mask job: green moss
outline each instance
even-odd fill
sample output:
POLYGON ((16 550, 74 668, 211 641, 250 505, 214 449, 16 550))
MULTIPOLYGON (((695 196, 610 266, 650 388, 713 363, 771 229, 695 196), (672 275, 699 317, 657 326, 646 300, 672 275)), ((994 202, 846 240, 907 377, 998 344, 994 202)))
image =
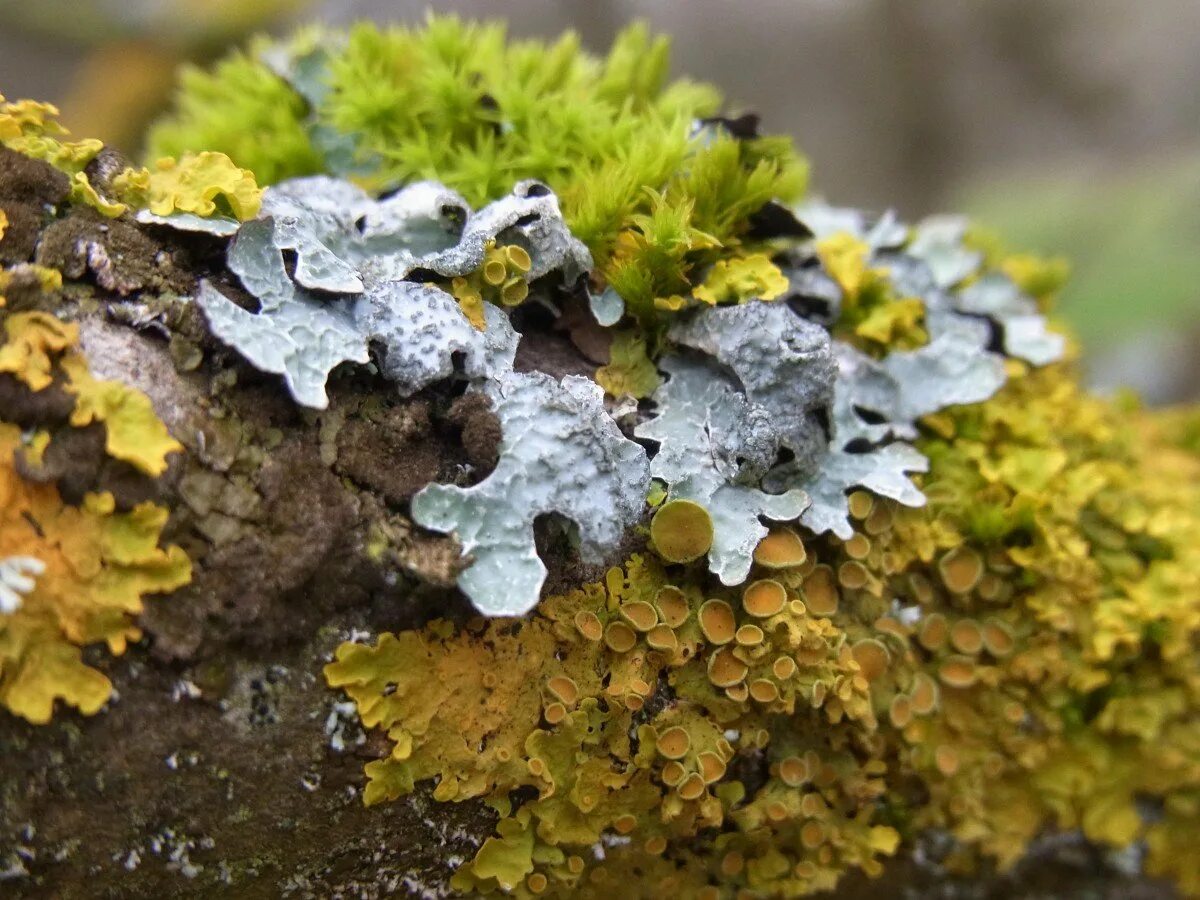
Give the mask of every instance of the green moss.
MULTIPOLYGON (((515 181, 531 177, 546 182, 559 196, 568 225, 593 253, 600 278, 613 284, 643 321, 655 319, 654 300, 688 292, 710 266, 746 241, 751 219, 769 200, 795 200, 804 190, 808 169, 787 138, 739 139, 696 123, 720 111, 721 97, 711 86, 668 80, 668 45, 639 24, 624 30, 604 60, 582 53, 577 35, 568 34, 552 45, 528 41, 507 42, 503 26, 434 16, 421 28, 355 26, 339 48, 304 57, 315 69, 309 103, 253 56, 236 54, 208 73, 193 69, 184 74, 173 112, 150 133, 150 157, 204 150, 222 151, 266 184, 343 165, 342 154, 350 152, 349 170, 366 185, 381 188, 424 178, 440 180, 476 205, 506 194, 515 181)), ((313 46, 312 34, 295 38, 296 53, 313 46)))
POLYGON ((211 73, 194 67, 183 69, 175 116, 154 126, 148 138, 150 164, 162 156, 181 157, 192 147, 223 152, 254 173, 264 184, 290 177, 318 173, 324 162, 313 146, 304 123, 306 103, 278 77, 245 53, 237 53, 219 63, 211 73))

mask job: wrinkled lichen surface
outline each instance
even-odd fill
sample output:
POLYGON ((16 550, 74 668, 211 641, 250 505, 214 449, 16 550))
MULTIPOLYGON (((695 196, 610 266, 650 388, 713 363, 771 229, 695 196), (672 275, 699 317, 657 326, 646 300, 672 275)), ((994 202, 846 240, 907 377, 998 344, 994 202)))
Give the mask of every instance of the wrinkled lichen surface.
POLYGON ((47 104, 0 101, 0 757, 5 773, 0 875, 23 895, 185 896, 480 895, 786 897, 831 890, 893 869, 918 884, 973 874, 1003 891, 1054 839, 1121 855, 1122 871, 1200 894, 1193 844, 1200 821, 1200 445, 1194 412, 1156 415, 1086 395, 1076 384, 1070 343, 1048 320, 1062 265, 1013 254, 954 216, 914 223, 803 200, 805 166, 787 140, 759 134, 756 117, 725 118, 712 88, 666 80, 666 44, 633 27, 602 61, 583 55, 572 37, 551 47, 506 41, 501 29, 436 18, 420 29, 306 32, 186 74, 174 111, 155 128, 145 168, 92 140, 70 141, 47 104))

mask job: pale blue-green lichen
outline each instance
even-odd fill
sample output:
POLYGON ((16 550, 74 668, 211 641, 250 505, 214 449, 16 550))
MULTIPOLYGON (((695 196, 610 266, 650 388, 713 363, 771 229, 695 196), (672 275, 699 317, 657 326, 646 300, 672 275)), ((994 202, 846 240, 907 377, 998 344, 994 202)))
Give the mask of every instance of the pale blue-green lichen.
POLYGON ((560 381, 541 373, 510 373, 500 379, 483 381, 479 389, 490 399, 502 426, 499 463, 484 481, 469 488, 437 484, 426 487, 413 499, 412 512, 416 522, 434 530, 456 534, 464 553, 475 557, 459 577, 459 585, 480 611, 493 616, 525 614, 537 604, 546 573, 534 542, 534 521, 540 515, 556 511, 578 525, 579 553, 585 562, 596 564, 604 561, 642 514, 649 478, 645 450, 624 437, 604 409, 601 389, 587 378, 569 375, 560 381))
MULTIPOLYGON (((919 418, 957 404, 980 402, 1004 383, 1003 358, 991 349, 993 329, 1018 336, 1004 346, 1045 361, 1062 352, 1030 301, 1002 274, 974 280, 982 255, 965 245, 958 219, 928 219, 911 231, 890 214, 875 220, 857 211, 809 207, 814 239, 791 252, 789 303, 757 300, 684 312, 665 333, 666 342, 691 355, 661 355, 656 366, 671 379, 651 398, 657 408, 633 427, 633 434, 656 447, 650 474, 666 483, 669 497, 693 500, 707 507, 715 523, 709 566, 726 584, 742 581, 768 521, 800 521, 816 532, 850 533, 847 493, 861 487, 914 507, 925 500, 908 476, 926 470, 926 460, 910 445, 919 418), (918 302, 923 344, 873 357, 837 335, 842 308, 862 302, 855 279, 872 278, 884 304, 918 302), (822 256, 822 240, 841 240, 840 258, 822 256), (805 303, 811 288, 826 307, 805 303)), ((242 226, 229 249, 229 265, 261 305, 250 313, 205 284, 198 298, 214 333, 262 370, 282 373, 295 398, 304 405, 324 407, 327 376, 341 362, 366 363, 375 342, 380 369, 402 395, 458 375, 497 404, 506 435, 521 431, 535 401, 562 410, 566 382, 534 385, 511 373, 518 337, 500 306, 482 302, 483 330, 477 328, 447 289, 409 279, 422 272, 458 279, 483 265, 496 242, 519 246, 530 258, 520 275, 529 283, 557 271, 560 285, 573 285, 591 269, 590 255, 563 224, 555 197, 537 182, 523 182, 507 197, 473 214, 459 195, 433 182, 419 182, 378 201, 348 182, 322 176, 285 182, 267 191, 259 218, 242 226)), ((533 607, 545 574, 532 543, 532 520, 547 511, 565 514, 580 527, 585 557, 601 558, 595 535, 634 525, 639 515, 625 500, 647 485, 600 476, 596 495, 621 498, 607 520, 579 482, 568 453, 555 460, 549 431, 517 454, 510 452, 501 475, 474 489, 433 488, 414 507, 418 523, 457 535, 474 559, 459 583, 482 611, 510 615, 533 607), (512 484, 549 480, 521 500, 512 484), (502 498, 512 511, 502 525, 496 524, 502 498), (520 573, 511 588, 500 570, 520 573)), ((610 287, 591 299, 592 310, 601 326, 621 321, 621 300, 610 287)), ((567 432, 585 434, 599 421, 589 413, 575 416, 567 432)))
POLYGON ((738 305, 701 309, 676 323, 668 334, 675 343, 704 352, 733 373, 745 398, 763 409, 778 431, 781 445, 809 464, 822 455, 828 440, 819 418, 831 403, 836 370, 828 330, 797 316, 785 304, 752 302, 738 305))
POLYGON ((805 491, 797 489, 778 494, 766 493, 754 485, 779 452, 783 435, 766 408, 746 398, 735 383, 714 364, 700 358, 672 356, 660 359, 659 367, 669 378, 652 397, 657 407, 655 417, 635 427, 636 437, 657 443, 657 451, 651 462, 650 474, 668 484, 668 498, 691 500, 707 508, 713 521, 713 542, 708 556, 710 569, 727 585, 742 582, 748 573, 754 548, 767 533, 762 517, 782 521, 795 520, 810 503, 805 491))
POLYGON ((498 240, 524 249, 531 262, 523 277, 530 282, 556 271, 568 285, 591 267, 589 252, 569 234, 559 214, 556 198, 536 182, 522 182, 511 195, 472 214, 460 196, 430 181, 411 185, 390 198, 375 200, 351 183, 320 176, 286 182, 265 192, 260 216, 240 227, 228 251, 229 267, 260 303, 257 313, 243 309, 208 284, 197 295, 213 333, 261 370, 282 374, 297 403, 323 409, 329 402, 324 388, 330 372, 342 362, 367 363, 371 340, 383 344, 382 370, 404 396, 454 373, 456 354, 462 354, 467 378, 492 377, 510 367, 516 339, 500 311, 489 305, 482 332, 475 328, 446 291, 410 278, 417 269, 446 277, 465 276, 483 263, 487 247, 498 240))

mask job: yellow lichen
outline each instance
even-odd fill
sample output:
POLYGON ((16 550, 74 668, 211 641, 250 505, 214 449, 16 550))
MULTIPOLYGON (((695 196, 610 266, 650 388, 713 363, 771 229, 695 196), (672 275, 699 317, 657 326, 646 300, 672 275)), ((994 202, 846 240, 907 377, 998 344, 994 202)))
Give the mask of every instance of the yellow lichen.
POLYGON ((83 427, 93 422, 104 422, 106 434, 106 450, 112 457, 128 462, 148 475, 159 476, 166 468, 168 454, 184 449, 168 432, 144 394, 117 381, 99 381, 92 377, 82 356, 78 351, 78 327, 41 312, 15 313, 5 321, 6 342, 0 348, 0 371, 12 374, 34 391, 43 390, 52 383, 55 369, 62 375, 64 390, 77 397, 70 421, 73 426, 83 427))
POLYGON ((36 392, 49 386, 53 382, 52 372, 56 357, 78 343, 78 325, 66 323, 46 313, 33 312, 14 314, 5 320, 5 342, 0 348, 0 372, 10 373, 36 392))
POLYGON ((182 445, 171 436, 155 412, 149 398, 144 394, 117 381, 99 381, 90 376, 82 356, 70 353, 60 362, 67 379, 65 389, 76 397, 76 404, 70 420, 72 425, 82 427, 94 422, 104 422, 106 434, 106 450, 110 456, 128 462, 147 475, 156 476, 166 471, 168 454, 183 451, 182 445))
MULTIPOLYGON (((143 595, 169 592, 190 580, 190 563, 180 547, 159 548, 158 541, 169 511, 148 502, 118 513, 111 494, 87 494, 80 506, 65 505, 54 485, 25 481, 17 472, 17 455, 36 466, 51 437, 42 431, 26 442, 17 426, 0 422, 0 557, 21 556, 37 558, 45 568, 15 611, 0 615, 0 705, 37 724, 50 721, 57 698, 90 715, 98 711, 112 693, 107 676, 82 662, 81 647, 104 641, 112 654, 122 655, 129 641, 141 636, 132 618, 141 612, 143 595)), ((70 425, 81 426, 102 419, 108 433, 110 452, 151 473, 161 471, 165 454, 179 448, 153 414, 145 395, 117 383, 93 381, 75 347, 78 329, 41 312, 11 315, 5 322, 6 342, 0 349, 0 370, 11 374, 33 391, 44 390, 58 378, 77 399, 70 425)))
POLYGON ((885 352, 890 349, 912 349, 929 341, 924 326, 924 303, 918 298, 895 297, 887 268, 871 268, 870 263, 870 248, 864 241, 848 233, 839 232, 819 240, 816 245, 817 253, 829 275, 837 282, 843 293, 840 317, 834 328, 835 335, 858 345, 868 352, 885 352))
POLYGON ((13 614, 0 616, 0 704, 34 723, 45 723, 51 718, 55 699, 61 699, 88 715, 94 714, 108 699, 112 688, 106 676, 82 662, 80 647, 103 641, 114 655, 123 653, 129 640, 138 640, 140 632, 131 619, 141 611, 143 594, 169 592, 190 580, 190 564, 180 548, 159 549, 158 539, 168 511, 147 502, 126 513, 114 513, 111 494, 89 494, 81 507, 64 506, 54 486, 25 482, 17 473, 12 462, 22 443, 18 428, 0 423, 0 556, 23 555, 39 559, 47 568, 13 614))
POLYGON ((187 155, 178 161, 170 157, 159 160, 153 169, 129 168, 114 177, 112 183, 113 197, 102 196, 91 183, 84 168, 105 148, 101 141, 90 139, 74 142, 60 140, 68 132, 57 122, 58 110, 54 105, 25 100, 9 103, 0 94, 0 144, 28 156, 48 163, 66 174, 70 180, 70 201, 90 206, 107 217, 121 216, 128 207, 147 208, 159 216, 182 211, 204 216, 227 211, 240 220, 252 219, 258 212, 262 193, 252 173, 238 167, 223 153, 205 152, 187 155))
POLYGON ((59 140, 69 133, 57 120, 59 112, 55 105, 29 100, 9 102, 0 94, 0 145, 47 163, 65 173, 70 179, 70 200, 91 206, 106 216, 113 217, 121 215, 127 209, 124 204, 101 196, 90 183, 84 169, 105 147, 101 141, 93 139, 71 142, 59 140))
POLYGON ((483 302, 487 301, 509 307, 518 305, 528 297, 529 288, 526 276, 532 266, 532 261, 525 249, 518 245, 496 245, 493 240, 486 244, 484 259, 477 269, 465 276, 454 277, 450 283, 449 290, 458 301, 463 312, 474 327, 482 331, 486 326, 483 302))
MULTIPOLYGON (((658 857, 674 838, 713 829, 744 808, 745 791, 729 777, 729 764, 740 748, 764 747, 768 717, 804 711, 830 722, 870 718, 865 682, 852 683, 860 665, 841 646, 838 631, 806 616, 796 591, 775 580, 771 602, 738 616, 740 591, 707 585, 724 596, 706 598, 692 583, 668 583, 665 569, 636 555, 598 584, 545 600, 532 618, 518 622, 493 622, 457 630, 436 622, 423 631, 381 636, 375 647, 343 644, 325 676, 354 697, 366 725, 386 730, 395 745, 389 757, 368 765, 370 804, 406 793, 419 781, 437 777, 439 800, 486 796, 505 816, 496 834, 455 877, 455 885, 468 893, 496 887, 527 897, 532 879, 541 892, 601 890, 606 866, 588 869, 582 858, 605 831, 634 836, 639 855, 658 857), (636 730, 631 719, 669 683, 669 702, 636 730), (538 797, 513 811, 507 798, 521 785, 538 789, 538 797), (735 745, 725 737, 731 728, 743 735, 735 745)), ((867 821, 867 806, 854 805, 848 825, 836 827, 836 854, 865 861, 890 847, 867 821)), ((753 829, 745 844, 726 849, 742 855, 745 884, 777 885, 777 876, 762 874, 762 838, 753 829)), ((772 807, 773 825, 799 831, 809 818, 798 806, 772 807)), ((794 876, 794 883, 817 885, 832 875, 794 876)), ((815 843, 809 860, 816 871, 822 852, 815 843)), ((818 744, 831 761, 841 758, 821 740, 818 744)), ((701 872, 709 863, 692 861, 701 872)))
POLYGON ((773 530, 759 542, 754 551, 754 562, 768 568, 793 568, 804 564, 807 558, 807 553, 803 542, 795 532, 787 528, 778 528, 773 530))
POLYGON ((242 221, 254 218, 261 205, 262 190, 250 171, 239 167, 224 153, 205 151, 195 154, 188 154, 177 160, 171 156, 159 159, 152 169, 127 169, 113 178, 113 186, 125 202, 163 216, 178 212, 185 212, 203 216, 226 213, 242 221))
POLYGON ((711 546, 713 538, 713 526, 710 514, 700 505, 688 500, 672 500, 662 505, 655 513, 651 521, 650 537, 655 550, 666 560, 677 563, 687 563, 695 560, 707 553, 711 546))
POLYGON ((611 397, 627 395, 640 399, 648 396, 656 390, 661 381, 657 368, 647 354, 645 338, 635 331, 622 331, 614 335, 610 350, 610 362, 596 371, 595 379, 611 397))
POLYGON ((789 281, 766 253, 752 253, 720 260, 710 270, 703 283, 695 288, 693 295, 696 299, 710 305, 725 303, 740 303, 753 298, 764 300, 775 300, 787 290, 789 281))

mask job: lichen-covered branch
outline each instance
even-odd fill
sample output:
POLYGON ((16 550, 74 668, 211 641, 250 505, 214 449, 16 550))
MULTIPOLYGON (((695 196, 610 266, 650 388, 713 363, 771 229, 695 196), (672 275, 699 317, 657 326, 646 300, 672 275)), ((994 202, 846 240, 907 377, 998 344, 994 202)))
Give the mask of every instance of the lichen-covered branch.
POLYGON ((1200 709, 1200 461, 1195 412, 1159 416, 1091 397, 1077 386, 1066 340, 1047 320, 1061 267, 1006 254, 954 216, 917 222, 800 201, 806 168, 789 141, 759 134, 757 117, 723 118, 712 88, 666 81, 666 44, 633 27, 603 61, 585 56, 571 37, 554 46, 506 42, 502 29, 434 17, 421 29, 310 31, 187 75, 175 110, 150 136, 165 158, 136 166, 94 140, 70 141, 46 103, 0 101, 0 873, 6 896, 572 896, 790 897, 845 890, 885 874, 918 892, 1019 893, 1048 872, 1067 872, 1052 891, 1104 873, 1103 889, 1200 892, 1196 709, 1200 709))

